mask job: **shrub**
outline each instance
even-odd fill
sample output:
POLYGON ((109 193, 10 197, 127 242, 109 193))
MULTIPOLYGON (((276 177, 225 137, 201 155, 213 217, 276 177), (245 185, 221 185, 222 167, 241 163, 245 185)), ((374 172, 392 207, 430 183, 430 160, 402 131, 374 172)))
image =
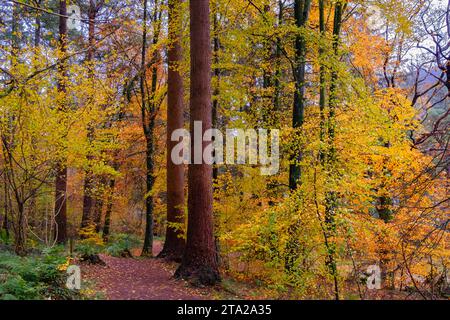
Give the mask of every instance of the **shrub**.
POLYGON ((140 240, 137 236, 128 234, 116 234, 111 237, 110 244, 107 246, 106 251, 109 255, 119 257, 131 257, 131 250, 139 245, 140 245, 140 240))
POLYGON ((41 255, 33 255, 26 257, 20 257, 12 253, 6 252, 0 252, 0 299, 7 300, 14 300, 18 299, 23 300, 51 299, 64 300, 75 299, 79 298, 79 294, 75 291, 70 290, 65 287, 65 282, 66 276, 60 266, 67 263, 67 258, 60 252, 60 248, 48 250, 41 255))
POLYGON ((95 225, 90 225, 80 230, 80 236, 82 239, 76 246, 76 252, 82 257, 88 257, 92 256, 97 255, 103 251, 104 247, 103 239, 101 237, 95 230, 95 225))

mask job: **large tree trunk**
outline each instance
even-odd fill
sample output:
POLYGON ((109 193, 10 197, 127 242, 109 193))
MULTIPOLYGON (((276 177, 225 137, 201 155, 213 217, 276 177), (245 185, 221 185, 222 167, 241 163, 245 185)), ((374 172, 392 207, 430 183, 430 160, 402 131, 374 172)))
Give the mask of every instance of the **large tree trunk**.
MULTIPOLYGON (((213 228, 212 206, 213 202, 212 183, 212 166, 204 163, 202 156, 201 164, 190 163, 188 175, 188 226, 186 247, 182 262, 175 275, 190 280, 195 284, 212 285, 220 280, 216 255, 213 228)), ((190 1, 190 30, 191 64, 190 76, 191 80, 190 97, 190 127, 191 137, 194 137, 194 121, 201 121, 203 132, 212 126, 211 89, 211 59, 209 1, 205 0, 190 1)), ((191 139, 191 158, 194 159, 194 139, 191 139)), ((202 153, 208 143, 202 142, 202 153)))
MULTIPOLYGON (((58 243, 65 243, 67 240, 67 214, 66 210, 67 184, 67 167, 65 161, 62 161, 57 167, 55 186, 55 206, 54 211, 56 224, 57 224, 56 239, 58 243)), ((65 56, 67 49, 67 7, 66 0, 60 0, 60 8, 59 12, 60 16, 59 21, 59 44, 62 56, 65 56)), ((58 68, 59 75, 58 84, 58 88, 59 92, 66 93, 66 88, 64 82, 67 75, 66 61, 60 61, 58 68)), ((64 111, 65 105, 60 106, 61 111, 64 111)))
POLYGON ((103 234, 102 234, 104 242, 108 242, 110 233, 111 223, 111 218, 113 203, 115 184, 115 178, 112 178, 109 183, 109 188, 107 198, 105 217, 103 228, 103 234))
MULTIPOLYGON (((304 120, 305 98, 305 82, 306 78, 305 74, 306 68, 306 56, 307 50, 305 37, 301 34, 297 34, 295 42, 295 67, 294 72, 295 84, 295 88, 293 110, 293 128, 297 129, 302 127, 304 120)), ((295 0, 294 9, 296 27, 306 27, 309 19, 309 15, 311 7, 311 0, 295 0)), ((290 164, 289 181, 290 190, 296 189, 301 177, 301 169, 299 163, 302 157, 299 149, 297 154, 293 156, 294 163, 290 164)))
POLYGON ((178 0, 169 0, 169 32, 170 42, 168 52, 168 95, 167 118, 167 220, 167 224, 165 241, 163 249, 159 256, 175 261, 181 261, 185 245, 185 241, 182 229, 176 228, 170 224, 184 224, 184 207, 185 203, 184 192, 184 164, 176 165, 171 161, 171 152, 176 143, 170 140, 173 131, 184 127, 184 103, 183 99, 184 95, 183 80, 179 67, 183 60, 181 41, 181 7, 182 1, 178 0))

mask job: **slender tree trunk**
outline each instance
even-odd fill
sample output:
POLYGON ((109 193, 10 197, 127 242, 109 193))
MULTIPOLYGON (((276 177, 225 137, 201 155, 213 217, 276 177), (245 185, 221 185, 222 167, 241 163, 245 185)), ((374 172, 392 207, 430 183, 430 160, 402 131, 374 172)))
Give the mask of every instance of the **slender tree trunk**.
POLYGON ((168 71, 168 95, 167 118, 167 226, 164 246, 159 256, 174 261, 181 261, 185 245, 184 235, 182 229, 173 227, 173 224, 184 225, 185 218, 184 175, 184 165, 175 165, 171 159, 171 151, 177 142, 171 141, 171 135, 175 130, 183 128, 184 124, 184 96, 183 79, 181 74, 180 67, 183 58, 182 53, 181 38, 182 34, 181 23, 181 7, 182 1, 178 0, 169 0, 169 37, 168 62, 169 66, 168 71))
MULTIPOLYGON (((154 170, 153 156, 154 148, 153 137, 149 135, 146 135, 147 148, 146 149, 146 167, 147 171, 146 176, 146 186, 147 194, 145 199, 146 215, 145 235, 143 248, 142 253, 143 256, 151 256, 153 251, 153 211, 154 207, 153 202, 153 197, 150 193, 151 193, 154 185, 154 178, 153 174, 154 170)), ((153 123, 149 126, 153 127, 153 123)))
MULTIPOLYGON (((189 164, 188 181, 188 226, 186 247, 182 262, 175 275, 186 279, 190 279, 193 283, 205 285, 214 285, 220 278, 215 249, 212 209, 213 200, 212 183, 212 166, 204 163, 202 158, 201 164, 189 164)), ((190 95, 190 125, 191 137, 194 137, 194 121, 201 121, 203 132, 212 127, 211 88, 211 52, 209 0, 190 1, 190 30, 191 64, 190 76, 191 80, 190 95)), ((195 152, 194 147, 195 143, 192 138, 191 145, 191 158, 194 159, 195 152)), ((208 143, 203 142, 199 155, 203 151, 208 143)))
MULTIPOLYGON (((56 239, 58 243, 66 243, 67 239, 67 210, 66 206, 67 194, 67 166, 64 160, 57 165, 55 188, 55 219, 57 226, 57 234, 56 239)), ((60 0, 60 7, 59 12, 60 16, 59 21, 59 44, 61 53, 64 57, 67 51, 67 7, 66 0, 60 0)), ((58 91, 64 94, 66 93, 65 79, 67 76, 67 69, 65 61, 61 61, 58 66, 59 77, 58 82, 58 91)), ((63 113, 66 106, 64 105, 60 107, 60 108, 63 113)))
POLYGON ((93 223, 95 227, 95 230, 98 234, 101 230, 101 223, 103 210, 104 202, 103 198, 103 194, 99 195, 98 194, 98 198, 95 201, 94 209, 93 214, 93 223))
POLYGON ((20 256, 25 256, 26 254, 26 250, 25 246, 26 240, 26 227, 25 223, 26 221, 24 204, 18 201, 17 204, 17 214, 18 214, 16 230, 15 235, 15 253, 20 256))
MULTIPOLYGON (((274 96, 273 100, 274 106, 274 111, 272 115, 274 117, 273 122, 274 126, 278 128, 280 127, 280 122, 281 102, 281 86, 282 68, 281 54, 282 56, 281 47, 282 45, 280 37, 277 37, 275 57, 276 58, 275 67, 274 92, 274 96)), ((280 29, 284 22, 283 20, 284 10, 284 5, 283 1, 279 0, 278 3, 278 26, 280 29)))
MULTIPOLYGON (((40 15, 42 14, 38 11, 36 12, 35 23, 35 28, 34 41, 34 45, 36 48, 39 47, 41 40, 41 20, 40 15)), ((35 2, 37 8, 40 8, 42 1, 43 0, 37 0, 36 3, 35 2)))
MULTIPOLYGON (((94 175, 92 171, 91 163, 94 158, 92 154, 89 151, 86 158, 87 162, 87 168, 85 171, 83 200, 83 209, 81 225, 81 229, 88 227, 92 222, 92 211, 95 207, 94 190, 95 186, 94 175)), ((97 8, 94 0, 90 0, 90 4, 88 14, 88 49, 86 58, 86 62, 90 64, 93 60, 95 51, 94 44, 95 46, 95 21, 97 12, 97 8)), ((95 129, 92 123, 89 123, 87 129, 87 138, 90 146, 94 138, 95 129)), ((92 69, 89 73, 92 80, 95 73, 94 72, 92 69)), ((90 67, 93 68, 92 64, 90 67)))
MULTIPOLYGON (((327 254, 326 263, 330 273, 334 280, 335 299, 339 301, 338 271, 335 258, 336 250, 336 245, 332 239, 333 239, 336 234, 336 223, 335 218, 338 198, 335 190, 326 191, 325 200, 325 226, 327 239, 330 239, 327 246, 327 254)), ((336 125, 335 121, 335 117, 338 100, 337 99, 337 88, 338 74, 336 69, 333 69, 331 73, 330 96, 328 118, 328 151, 326 157, 326 164, 329 178, 335 179, 337 175, 335 168, 336 157, 335 136, 335 129, 336 125)), ((341 30, 343 13, 346 7, 346 0, 340 0, 335 3, 333 34, 333 44, 334 58, 337 60, 339 56, 339 50, 340 34, 341 30)))
MULTIPOLYGON (((214 35, 213 40, 213 54, 215 67, 214 68, 214 74, 215 80, 213 92, 214 97, 212 104, 212 127, 220 130, 219 112, 220 104, 219 100, 220 90, 221 70, 219 66, 220 43, 219 36, 219 18, 217 10, 218 6, 217 5, 213 14, 213 31, 214 35)), ((221 264, 220 247, 219 233, 220 229, 220 218, 218 212, 213 212, 214 228, 214 237, 216 254, 216 258, 219 265, 221 264)), ((213 192, 213 199, 215 199, 214 196, 218 188, 217 186, 219 175, 219 167, 216 163, 213 166, 213 181, 214 185, 213 192)), ((214 158, 216 156, 215 151, 213 153, 214 158)))
MULTIPOLYGON (((12 13, 12 17, 11 34, 11 38, 12 52, 11 57, 17 57, 20 48, 19 33, 18 35, 19 27, 20 11, 19 4, 15 3, 13 4, 12 13)), ((14 67, 17 63, 17 61, 11 61, 12 67, 14 67)))
POLYGON ((2 227, 5 231, 6 238, 9 240, 9 215, 8 217, 9 209, 9 205, 8 207, 9 199, 9 195, 8 180, 5 173, 4 178, 4 218, 3 222, 2 227))
MULTIPOLYGON (((214 75, 216 80, 214 88, 214 97, 212 105, 212 124, 213 128, 218 128, 218 115, 219 105, 220 85, 220 81, 221 71, 218 65, 219 63, 220 42, 218 32, 219 32, 218 28, 219 28, 218 14, 214 11, 213 20, 213 28, 214 32, 213 45, 214 51, 213 53, 215 66, 214 71, 214 75)), ((213 169, 213 178, 215 182, 218 177, 218 166, 214 164, 213 169)))
MULTIPOLYGON (((144 0, 143 39, 141 57, 141 67, 140 90, 142 103, 141 108, 143 129, 146 142, 146 196, 145 200, 146 208, 146 222, 144 243, 142 253, 143 256, 152 256, 153 242, 153 214, 154 208, 152 191, 155 183, 154 168, 154 158, 155 148, 154 137, 155 119, 157 110, 156 105, 156 93, 158 81, 158 71, 157 67, 158 59, 158 51, 154 49, 151 62, 152 66, 151 70, 152 72, 150 88, 150 92, 147 92, 146 78, 146 74, 147 32, 148 34, 147 25, 147 1, 144 0)), ((159 39, 159 35, 161 28, 161 10, 160 12, 158 1, 154 2, 154 11, 152 19, 153 23, 153 38, 152 42, 153 46, 157 46, 159 39)))
MULTIPOLYGON (((305 37, 301 34, 297 34, 295 44, 295 71, 294 69, 295 87, 293 113, 293 127, 298 129, 302 127, 304 120, 305 97, 306 63, 306 56, 307 50, 305 37)), ((301 248, 299 243, 297 234, 301 224, 299 219, 289 226, 288 232, 291 236, 286 245, 285 266, 286 271, 290 272, 295 269, 301 248)), ((294 9, 296 26, 300 28, 305 28, 308 22, 311 6, 311 0, 295 0, 294 9)), ((291 190, 295 190, 300 182, 301 174, 301 169, 299 163, 303 157, 300 149, 293 159, 295 162, 290 165, 289 180, 289 186, 291 190)))
MULTIPOLYGON (((295 88, 293 110, 293 128, 297 129, 302 127, 304 120, 305 98, 305 88, 306 56, 307 50, 305 37, 301 34, 297 34, 295 42, 295 68, 294 72, 295 84, 295 88)), ((305 28, 308 22, 311 5, 311 0, 295 0, 294 6, 295 20, 296 26, 300 28, 305 28)), ((301 177, 301 169, 299 163, 302 160, 301 151, 299 150, 292 160, 295 162, 290 165, 289 184, 291 190, 296 189, 301 177)))
POLYGON ((104 242, 108 242, 110 233, 111 219, 114 195, 115 184, 115 180, 116 179, 112 178, 109 183, 109 188, 108 192, 106 208, 104 224, 103 229, 103 238, 104 242))
MULTIPOLYGON (((325 141, 325 134, 326 136, 325 123, 326 91, 326 69, 324 65, 324 50, 322 42, 319 46, 319 60, 320 64, 319 79, 320 84, 319 93, 320 124, 320 140, 323 144, 325 141)), ((324 40, 326 34, 325 17, 325 0, 319 0, 319 23, 320 39, 324 40)), ((324 165, 325 157, 323 148, 320 149, 319 155, 322 165, 324 165)))

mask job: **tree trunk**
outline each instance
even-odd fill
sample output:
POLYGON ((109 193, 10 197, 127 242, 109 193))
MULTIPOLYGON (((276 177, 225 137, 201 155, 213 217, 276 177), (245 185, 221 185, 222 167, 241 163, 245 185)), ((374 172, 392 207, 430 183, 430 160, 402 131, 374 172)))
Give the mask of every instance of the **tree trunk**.
MULTIPOLYGON (((152 191, 155 183, 154 168, 154 156, 155 150, 154 135, 155 119, 157 110, 156 105, 156 93, 158 82, 158 71, 157 67, 158 59, 158 51, 154 49, 152 57, 152 75, 151 79, 150 92, 147 92, 146 77, 147 29, 147 1, 144 0, 143 35, 143 39, 141 57, 141 66, 140 89, 142 103, 141 108, 143 130, 146 141, 146 194, 145 198, 146 210, 146 222, 144 243, 142 253, 143 256, 152 256, 153 242, 153 214, 154 208, 152 191)), ((154 25, 152 45, 156 46, 159 40, 159 35, 161 24, 161 12, 158 7, 158 1, 154 2, 154 11, 152 19, 154 25)))
MULTIPOLYGON (((57 168, 55 186, 55 219, 57 226, 57 234, 56 239, 58 243, 66 243, 67 239, 67 214, 66 210, 67 184, 67 167, 65 161, 58 164, 57 168)), ((59 44, 62 56, 64 56, 67 51, 67 7, 66 0, 60 0, 60 8, 59 12, 60 16, 59 21, 59 44)), ((64 93, 66 92, 65 79, 67 75, 66 61, 61 61, 58 66, 59 77, 58 82, 58 91, 64 93)), ((60 106, 61 111, 64 111, 65 105, 60 106)))
MULTIPOLYGON (((86 158, 87 160, 87 168, 85 171, 84 187, 83 202, 83 209, 81 225, 81 229, 88 227, 91 222, 92 224, 92 211, 95 206, 95 202, 93 193, 94 191, 94 177, 91 166, 92 165, 93 157, 89 151, 86 158)), ((95 46, 95 22, 97 11, 96 5, 94 1, 90 0, 90 3, 88 15, 88 49, 86 58, 86 62, 90 64, 93 60, 95 51, 94 44, 95 46)), ((91 145, 94 138, 95 130, 92 123, 89 123, 87 130, 87 137, 89 145, 91 145)), ((89 73, 92 80, 94 72, 92 69, 89 73)))
POLYGON ((4 174, 4 217, 2 225, 3 230, 5 230, 5 234, 8 241, 9 239, 9 215, 8 217, 9 209, 9 205, 8 207, 9 199, 9 195, 8 180, 6 174, 4 174))
POLYGON ((153 132, 154 124, 152 120, 148 127, 149 132, 145 135, 146 141, 146 167, 147 171, 146 176, 146 189, 147 193, 145 197, 146 216, 145 235, 143 248, 142 252, 142 256, 152 256, 153 248, 153 213, 154 209, 152 192, 154 184, 154 165, 153 156, 154 150, 153 135, 149 133, 153 132))
MULTIPOLYGON (((42 14, 38 11, 36 11, 35 23, 34 40, 34 45, 36 48, 39 47, 41 40, 41 21, 40 14, 42 14)), ((36 7, 39 8, 40 8, 42 1, 43 0, 37 0, 36 3, 36 7)))
MULTIPOLYGON (((325 118, 326 96, 326 70, 324 64, 324 53, 323 44, 319 44, 319 60, 320 64, 319 79, 320 84, 319 93, 320 124, 320 140, 323 144, 325 141, 325 118)), ((319 23, 320 39, 324 41, 326 33, 325 18, 325 0, 319 0, 319 23)), ((325 157, 323 147, 319 152, 320 161, 322 165, 324 165, 325 157)))
MULTIPOLYGON (((274 105, 272 117, 273 117, 273 124, 276 128, 280 128, 281 98, 281 91, 282 63, 281 58, 282 54, 281 49, 282 45, 280 37, 277 37, 276 46, 275 59, 276 57, 275 68, 274 91, 273 103, 274 105)), ((280 0, 278 2, 278 27, 281 28, 284 22, 283 20, 284 8, 284 2, 280 0)))
POLYGON ((176 165, 171 161, 171 151, 178 142, 171 141, 172 132, 184 127, 184 96, 183 79, 179 67, 183 60, 181 41, 182 34, 181 17, 181 7, 182 1, 178 0, 169 0, 169 32, 170 42, 168 52, 168 95, 167 118, 167 221, 167 226, 164 246, 159 256, 174 261, 181 261, 185 245, 184 235, 181 228, 174 228, 173 224, 184 225, 185 217, 184 207, 185 203, 184 190, 184 164, 176 165))
MULTIPOLYGON (((306 41, 303 35, 300 34, 296 36, 295 47, 295 71, 294 69, 295 87, 293 113, 293 127, 298 129, 303 125, 304 119, 305 96, 306 46, 306 41)), ((302 221, 297 220, 289 226, 289 233, 291 236, 286 245, 285 266, 286 271, 289 273, 295 270, 301 244, 299 242, 297 234, 302 221)), ((296 0, 294 6, 296 26, 304 28, 307 26, 311 5, 311 0, 296 0)), ((291 190, 295 190, 300 182, 301 175, 301 171, 299 163, 302 158, 301 150, 298 150, 298 153, 294 155, 292 160, 296 162, 290 165, 289 178, 289 186, 291 190)))
MULTIPOLYGON (((174 275, 191 280, 194 284, 213 285, 220 280, 216 256, 213 227, 212 206, 213 202, 212 181, 212 166, 204 163, 202 156, 201 164, 190 163, 188 175, 188 226, 186 247, 182 262, 174 275)), ((190 127, 191 137, 194 137, 194 121, 201 121, 203 132, 212 127, 211 88, 211 54, 209 4, 208 0, 190 1, 190 29, 191 65, 190 76, 191 80, 190 95, 190 127)), ((191 139, 191 158, 194 159, 195 152, 194 148, 195 142, 191 139)), ((203 141, 201 151, 202 153, 208 143, 203 141)))
MULTIPOLYGON (((214 70, 215 82, 213 92, 214 98, 212 104, 212 127, 220 130, 219 117, 219 110, 220 104, 219 100, 220 90, 220 84, 221 70, 219 67, 220 41, 219 38, 219 21, 218 12, 215 11, 213 14, 213 51, 214 63, 215 65, 214 70)), ((220 249, 220 241, 218 233, 220 229, 220 218, 218 212, 213 212, 213 222, 215 232, 214 234, 215 244, 216 258, 219 265, 221 264, 220 249)), ((213 201, 215 200, 214 195, 218 189, 217 185, 219 176, 219 167, 216 163, 213 166, 213 201)), ((214 149, 213 154, 214 158, 216 155, 214 149)), ((216 10, 219 8, 216 6, 216 10)))
POLYGON ((82 214, 81 229, 88 227, 91 222, 91 215, 92 209, 94 205, 94 200, 91 194, 93 190, 93 178, 89 171, 87 169, 85 173, 84 185, 83 190, 84 188, 83 203, 83 209, 82 214))
POLYGON ((113 204, 114 192, 115 184, 115 180, 116 179, 112 178, 109 183, 109 188, 108 192, 106 208, 104 224, 103 229, 103 238, 104 242, 108 242, 110 233, 111 219, 112 210, 113 204))
POLYGON ((101 230, 101 224, 103 209, 104 202, 103 197, 103 195, 99 195, 95 202, 93 214, 93 222, 95 226, 95 230, 98 234, 101 230))
MULTIPOLYGON (((326 263, 330 273, 334 280, 335 299, 339 301, 338 272, 335 258, 336 248, 336 244, 332 240, 336 234, 336 223, 335 219, 338 199, 337 193, 334 189, 326 192, 325 197, 325 227, 326 237, 331 240, 328 241, 326 263)), ((337 89, 338 73, 334 68, 331 73, 330 96, 328 118, 328 149, 326 157, 326 163, 328 174, 331 179, 336 178, 335 165, 336 159, 335 136, 335 116, 337 105, 337 89)), ((346 7, 346 1, 341 0, 336 2, 334 13, 333 38, 333 49, 334 57, 337 61, 339 57, 339 45, 343 14, 346 7)))
MULTIPOLYGON (((214 53, 214 64, 215 62, 214 75, 216 79, 214 90, 214 98, 212 104, 212 124, 213 128, 218 128, 218 115, 219 105, 220 85, 220 81, 221 71, 218 65, 219 64, 219 60, 220 44, 218 32, 219 32, 218 27, 219 27, 218 14, 214 11, 213 20, 213 24, 214 36, 213 43, 214 53)), ((214 164, 213 169, 213 178, 215 182, 218 177, 218 166, 214 164)))
MULTIPOLYGON (((302 127, 304 120, 305 98, 305 86, 306 56, 307 50, 305 37, 301 34, 297 34, 295 42, 295 68, 294 72, 295 84, 294 102, 293 109, 293 128, 297 129, 302 127)), ((297 27, 302 28, 306 27, 308 22, 311 5, 311 0, 295 0, 294 8, 295 16, 295 22, 297 27)), ((300 149, 297 154, 293 158, 294 163, 290 164, 289 181, 290 190, 295 190, 297 187, 301 177, 301 169, 299 163, 302 158, 300 149)))

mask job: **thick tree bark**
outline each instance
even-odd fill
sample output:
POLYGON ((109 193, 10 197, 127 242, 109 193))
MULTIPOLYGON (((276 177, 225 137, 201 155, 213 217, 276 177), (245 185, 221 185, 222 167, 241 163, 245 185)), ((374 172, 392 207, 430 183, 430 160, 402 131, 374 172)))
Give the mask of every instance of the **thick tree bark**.
MULTIPOLYGON (((55 220, 57 225, 56 234, 57 232, 56 239, 58 243, 66 243, 67 239, 67 214, 66 210, 67 184, 67 167, 65 161, 58 164, 56 173, 55 190, 55 204, 54 208, 55 220)), ((59 21, 59 44, 62 55, 65 55, 67 51, 67 7, 66 0, 60 0, 60 8, 59 12, 60 16, 59 21)), ((66 62, 60 62, 58 68, 59 75, 58 84, 58 91, 64 93, 66 92, 65 79, 67 75, 67 71, 66 62)), ((61 111, 64 111, 65 105, 60 106, 61 111)))
MULTIPOLYGON (((306 78, 305 74, 306 70, 306 56, 307 50, 305 37, 301 34, 297 34, 295 42, 295 68, 294 72, 295 84, 295 88, 293 110, 293 128, 301 128, 304 121, 305 97, 305 82, 306 78)), ((295 0, 294 6, 295 22, 297 27, 302 28, 306 27, 309 19, 309 15, 311 7, 311 0, 295 0)), ((289 185, 291 190, 295 190, 297 187, 301 177, 301 169, 299 163, 302 160, 301 151, 297 151, 299 152, 291 159, 296 162, 290 165, 289 180, 289 185)))
MULTIPOLYGON (((201 164, 189 164, 188 181, 188 226, 186 247, 182 262, 175 275, 190 280, 195 284, 208 285, 214 285, 220 278, 216 256, 213 227, 212 206, 213 202, 212 181, 212 166, 204 163, 202 158, 201 164)), ((190 76, 191 80, 190 95, 190 125, 191 137, 194 137, 194 121, 201 121, 203 132, 212 127, 211 88, 211 54, 209 4, 208 0, 190 1, 190 30, 191 64, 190 76)), ((191 158, 194 159, 194 139, 191 139, 191 158)), ((208 143, 202 142, 202 153, 208 143)))
POLYGON ((183 79, 179 68, 183 58, 182 54, 181 37, 181 7, 182 1, 178 0, 169 0, 169 34, 170 40, 168 52, 168 95, 167 118, 167 225, 164 247, 159 256, 174 261, 181 261, 185 245, 185 241, 182 229, 173 228, 173 223, 183 225, 185 220, 184 205, 185 205, 184 188, 184 165, 175 165, 171 159, 171 151, 178 142, 171 141, 172 132, 184 127, 184 96, 183 79))

